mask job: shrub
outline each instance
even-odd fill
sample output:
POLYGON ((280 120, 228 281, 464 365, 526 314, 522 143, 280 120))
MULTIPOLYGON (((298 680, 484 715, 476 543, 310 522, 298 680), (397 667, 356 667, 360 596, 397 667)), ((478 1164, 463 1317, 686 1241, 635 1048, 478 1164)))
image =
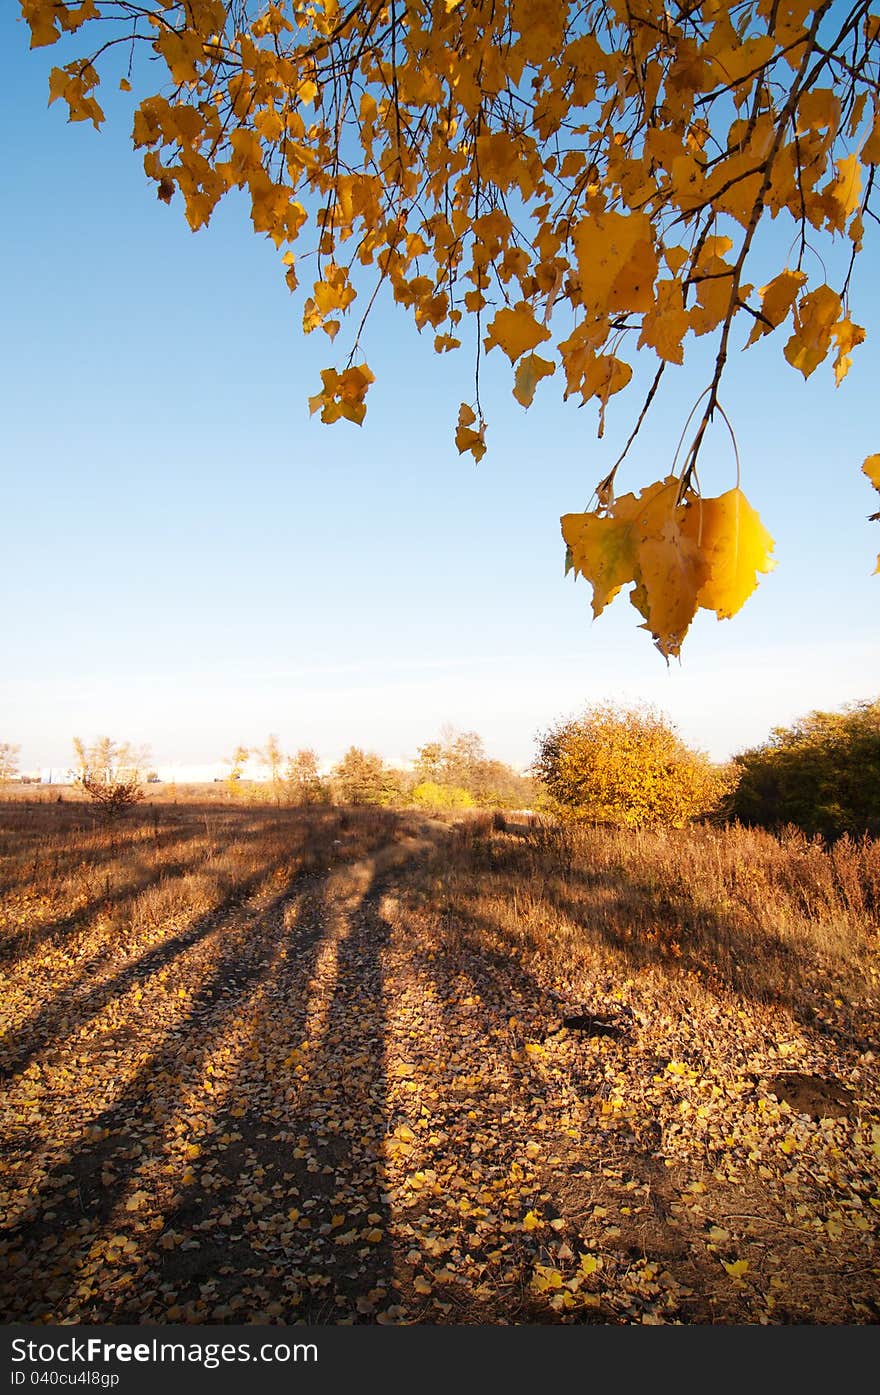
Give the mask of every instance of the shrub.
POLYGON ((545 788, 554 814, 594 823, 628 827, 663 826, 680 827, 714 808, 724 788, 724 776, 703 753, 688 748, 668 721, 649 708, 625 709, 606 704, 588 708, 580 718, 563 721, 540 736, 535 771, 545 788))
POLYGON ((449 810, 475 807, 475 800, 465 788, 443 785, 433 781, 423 781, 413 790, 412 799, 418 805, 425 808, 439 810, 449 810))
POLYGON ((147 754, 144 750, 134 748, 128 743, 116 743, 106 736, 97 738, 88 748, 80 738, 73 738, 77 761, 77 782, 89 796, 105 819, 114 820, 144 798, 141 783, 143 772, 148 765, 147 754))

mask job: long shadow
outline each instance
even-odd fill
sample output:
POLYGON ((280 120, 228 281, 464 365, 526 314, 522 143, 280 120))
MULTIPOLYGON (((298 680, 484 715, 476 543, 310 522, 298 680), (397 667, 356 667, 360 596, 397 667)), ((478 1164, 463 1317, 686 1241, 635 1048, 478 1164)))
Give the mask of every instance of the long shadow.
MULTIPOLYGON (((56 1002, 48 1003, 16 1030, 16 1041, 0 1056, 0 1079, 11 1079, 26 1069, 37 1054, 64 1037, 71 1021, 81 1026, 98 1014, 116 997, 143 983, 205 937, 217 934, 245 897, 277 870, 285 865, 285 859, 280 859, 236 885, 218 906, 192 921, 186 928, 147 951, 106 982, 77 992, 75 985, 70 985, 56 1002)), ((77 982, 88 984, 90 968, 85 964, 77 982)))
MULTIPOLYGON (((24 1215, 7 1233, 6 1246, 21 1259, 10 1273, 5 1320, 48 1320, 45 1313, 65 1315, 80 1289, 92 1246, 111 1216, 117 1226, 126 1224, 120 1209, 143 1162, 161 1156, 162 1142, 180 1108, 184 1087, 198 1087, 213 1049, 270 976, 279 947, 266 932, 275 928, 279 912, 293 892, 287 886, 261 914, 258 922, 230 930, 218 965, 202 984, 185 1017, 166 1032, 163 1041, 127 1083, 110 1106, 96 1113, 34 1192, 24 1215), (53 1258, 50 1279, 39 1259, 47 1240, 62 1230, 73 1234, 78 1225, 84 1230, 80 1241, 53 1258)), ((143 1284, 132 1285, 130 1297, 123 1287, 95 1285, 101 1296, 83 1304, 92 1321, 141 1321, 143 1284)), ((300 962, 305 971, 319 937, 316 930, 305 942, 300 962)))
POLYGON ((389 1125, 384 1056, 386 1011, 382 956, 390 928, 378 911, 383 881, 364 864, 350 899, 341 901, 331 852, 309 878, 291 881, 267 909, 241 927, 231 921, 220 959, 182 1020, 170 1030, 109 1107, 97 1112, 39 1184, 5 1246, 18 1259, 7 1288, 7 1320, 117 1322, 369 1321, 394 1302, 394 1265, 385 1182, 384 1142, 389 1125), (161 1162, 170 1140, 191 1127, 201 1146, 190 1172, 173 1176, 161 1162), (95 1253, 120 1266, 110 1280, 95 1253), (210 1068, 218 1084, 208 1097, 202 1093, 210 1068), (128 1202, 147 1193, 144 1216, 128 1202), (40 1257, 60 1234, 65 1244, 40 1257))
POLYGON ((391 930, 378 911, 381 884, 374 879, 341 923, 334 889, 325 882, 308 910, 312 923, 324 927, 320 944, 311 939, 305 963, 301 953, 276 960, 271 984, 266 984, 264 1019, 255 1023, 250 1051, 242 1053, 242 1070, 230 1093, 244 1105, 244 1112, 222 1117, 223 1137, 233 1139, 213 1163, 221 1180, 209 1197, 193 1185, 166 1218, 166 1232, 179 1240, 161 1259, 160 1282, 169 1286, 190 1321, 240 1321, 259 1313, 282 1323, 370 1322, 374 1313, 394 1303, 394 1269, 385 1186, 383 1145, 388 1121, 384 1056, 386 1010, 381 956, 391 930), (186 1248, 178 1242, 198 1227, 199 1249, 186 1248))
MULTIPOLYGON (((225 828, 209 830, 202 854, 195 860, 185 857, 165 861, 142 876, 134 878, 115 892, 108 887, 72 912, 43 922, 38 929, 24 928, 0 939, 0 962, 32 954, 50 942, 59 942, 86 925, 98 911, 112 912, 149 888, 169 878, 188 875, 210 856, 217 838, 232 835, 238 846, 259 845, 268 833, 274 833, 285 825, 282 819, 254 824, 251 828, 236 826, 238 820, 228 819, 225 828)), ((94 852, 89 849, 87 877, 92 883, 102 867, 111 867, 132 854, 141 855, 145 846, 122 839, 111 847, 94 852)), ((199 812, 196 808, 187 826, 149 843, 153 850, 167 854, 168 850, 179 848, 182 854, 197 832, 192 825, 199 812)), ((7 890, 14 885, 8 881, 3 888, 7 890)))
POLYGON ((25 1069, 37 1053, 53 1042, 63 1039, 69 1020, 80 1025, 98 1013, 118 995, 143 982, 201 940, 218 932, 243 901, 262 883, 287 866, 294 855, 299 859, 298 875, 303 876, 314 870, 316 861, 327 860, 322 855, 322 838, 336 825, 337 821, 327 821, 327 828, 307 828, 305 842, 262 866, 249 877, 237 882, 218 905, 193 921, 183 930, 148 950, 107 982, 88 988, 93 965, 89 960, 81 967, 77 980, 66 986, 63 995, 39 1010, 16 1029, 16 1038, 0 1055, 0 1079, 9 1079, 25 1069), (86 985, 77 993, 77 983, 86 985))

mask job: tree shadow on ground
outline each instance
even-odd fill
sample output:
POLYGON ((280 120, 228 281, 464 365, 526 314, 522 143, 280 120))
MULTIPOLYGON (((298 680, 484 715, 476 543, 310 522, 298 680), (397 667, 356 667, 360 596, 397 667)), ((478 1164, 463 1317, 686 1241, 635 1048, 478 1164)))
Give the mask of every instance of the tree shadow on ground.
MULTIPOLYGON (((201 936, 223 929, 214 939, 219 956, 180 1016, 106 1106, 90 1115, 32 1189, 6 1236, 5 1320, 114 1322, 169 1321, 367 1321, 394 1302, 394 1272, 385 1181, 385 1140, 389 1125, 384 1058, 386 1011, 382 956, 390 929, 378 910, 382 882, 368 858, 349 869, 324 836, 324 870, 289 881, 267 905, 242 917, 213 917, 146 956, 96 998, 87 992, 76 1002, 77 1017, 97 1011, 105 997, 149 976, 201 936)), ((40 1023, 43 1043, 62 1020, 51 1014, 40 1023)), ((26 1155, 13 1160, 19 1172, 27 1166, 26 1155)))
POLYGON ((244 899, 272 874, 286 866, 286 859, 277 859, 274 863, 260 869, 228 892, 219 905, 152 947, 107 980, 96 985, 90 983, 96 966, 93 958, 83 964, 77 977, 57 998, 40 1009, 28 1020, 17 1027, 14 1041, 0 1049, 0 1079, 9 1079, 27 1068, 36 1055, 52 1045, 62 1045, 72 1022, 80 1027, 96 1016, 109 1004, 132 988, 145 983, 186 951, 205 939, 221 933, 244 899))

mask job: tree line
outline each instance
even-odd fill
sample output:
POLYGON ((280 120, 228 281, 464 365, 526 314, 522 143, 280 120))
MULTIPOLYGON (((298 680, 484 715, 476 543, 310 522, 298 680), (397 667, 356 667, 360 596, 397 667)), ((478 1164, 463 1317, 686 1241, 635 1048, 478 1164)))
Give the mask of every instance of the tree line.
MULTIPOLYGON (((237 746, 228 761, 227 791, 235 797, 247 786, 243 774, 251 758, 261 763, 266 778, 251 783, 252 792, 279 805, 341 804, 416 807, 437 812, 485 808, 529 808, 552 817, 620 827, 682 827, 701 818, 780 830, 790 825, 823 839, 880 835, 880 698, 852 703, 837 712, 814 711, 788 727, 774 727, 766 741, 719 765, 683 741, 671 721, 652 709, 599 704, 551 726, 538 737, 536 758, 527 774, 489 756, 479 734, 445 727, 439 738, 421 745, 409 769, 390 765, 377 753, 354 745, 327 771, 312 747, 285 754, 275 734, 261 747, 237 746)), ((102 736, 90 745, 75 737, 76 782, 109 817, 143 798, 143 782, 150 777, 148 752, 102 736)), ((18 746, 0 741, 0 784, 16 778, 18 746)))
POLYGON ((253 748, 238 747, 231 763, 230 780, 240 780, 247 760, 252 757, 262 763, 268 775, 267 783, 274 801, 296 804, 334 803, 386 805, 414 805, 428 809, 447 810, 489 806, 510 808, 528 806, 535 796, 533 778, 488 755, 481 737, 474 731, 461 732, 445 727, 439 738, 420 747, 410 769, 389 764, 377 753, 352 744, 328 772, 322 774, 317 753, 310 747, 286 756, 276 736, 270 736, 265 746, 253 748))

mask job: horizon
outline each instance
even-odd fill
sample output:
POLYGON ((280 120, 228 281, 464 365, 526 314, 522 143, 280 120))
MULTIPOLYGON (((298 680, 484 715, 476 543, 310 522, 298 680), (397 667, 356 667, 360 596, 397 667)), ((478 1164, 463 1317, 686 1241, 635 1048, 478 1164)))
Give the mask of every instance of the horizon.
MULTIPOLYGON (((232 752, 239 746, 249 751, 242 779, 257 782, 268 777, 269 767, 261 758, 265 743, 272 737, 278 737, 284 761, 305 749, 315 750, 321 775, 328 775, 349 749, 356 748, 379 756, 387 767, 403 770, 415 768, 420 747, 443 738, 444 730, 450 737, 475 733, 481 740, 487 759, 501 762, 520 775, 530 775, 534 753, 526 760, 511 758, 499 752, 484 731, 445 723, 431 735, 422 737, 411 749, 385 750, 356 739, 346 740, 328 753, 311 744, 286 741, 276 729, 251 742, 229 740, 224 747, 230 754, 193 759, 186 756, 168 757, 148 740, 132 740, 119 733, 94 732, 85 737, 86 745, 105 735, 116 743, 125 742, 141 755, 143 764, 158 775, 159 783, 168 783, 180 778, 183 783, 202 783, 223 778, 222 774, 206 776, 204 781, 194 777, 185 777, 179 772, 198 769, 219 771, 232 765, 232 752)), ((830 707, 818 707, 800 712, 790 720, 776 722, 757 740, 721 755, 688 739, 675 722, 653 704, 635 702, 613 705, 628 708, 651 708, 674 728, 687 746, 708 756, 714 764, 723 765, 745 750, 764 744, 776 729, 788 727, 818 711, 839 711, 859 704, 880 701, 880 694, 871 694, 830 707)), ((46 773, 75 772, 75 761, 67 758, 26 760, 20 753, 16 779, 29 780, 46 773)), ((585 709, 567 714, 571 718, 581 717, 585 709)), ((556 722, 548 722, 542 730, 548 730, 556 722)), ((65 783, 54 778, 43 783, 65 783)))

